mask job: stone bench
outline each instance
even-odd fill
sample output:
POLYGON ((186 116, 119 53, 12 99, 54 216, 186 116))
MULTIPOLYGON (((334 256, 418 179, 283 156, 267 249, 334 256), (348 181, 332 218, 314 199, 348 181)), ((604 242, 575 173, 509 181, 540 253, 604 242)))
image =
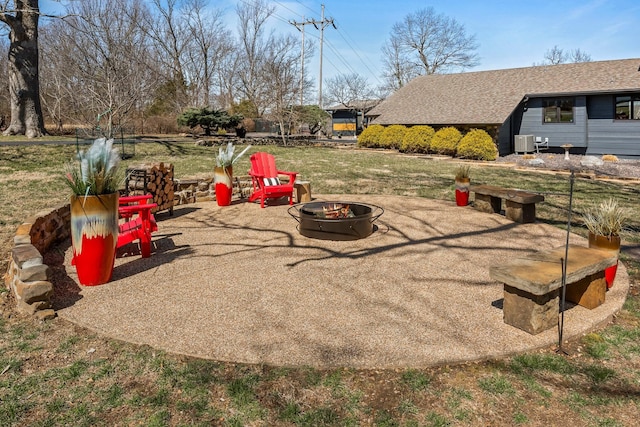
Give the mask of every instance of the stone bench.
POLYGON ((475 196, 474 207, 478 210, 489 213, 500 213, 502 209, 502 199, 504 199, 506 204, 505 209, 505 216, 515 222, 522 223, 530 223, 535 222, 535 204, 544 201, 544 197, 541 195, 520 190, 511 189, 489 185, 471 185, 469 190, 475 192, 475 196))
MULTIPOLYGON (((502 265, 490 267, 490 278, 504 284, 504 299, 503 310, 504 322, 532 334, 536 334, 557 326, 562 284, 562 260, 565 256, 565 246, 545 252, 541 252, 513 260, 502 265)), ((570 245, 566 270, 566 300, 590 309, 597 307, 605 301, 606 287, 604 270, 617 262, 617 252, 570 245)))

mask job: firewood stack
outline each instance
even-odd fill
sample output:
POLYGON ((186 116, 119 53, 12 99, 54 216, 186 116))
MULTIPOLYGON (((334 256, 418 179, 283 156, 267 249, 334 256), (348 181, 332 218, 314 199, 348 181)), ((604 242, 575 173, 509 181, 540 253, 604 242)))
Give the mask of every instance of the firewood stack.
POLYGON ((144 165, 128 168, 126 172, 127 180, 126 195, 139 195, 149 193, 153 195, 152 203, 156 203, 158 207, 152 211, 153 213, 164 210, 169 210, 171 214, 173 213, 174 197, 174 183, 173 179, 174 173, 174 168, 172 164, 166 164, 162 162, 149 165, 144 165))

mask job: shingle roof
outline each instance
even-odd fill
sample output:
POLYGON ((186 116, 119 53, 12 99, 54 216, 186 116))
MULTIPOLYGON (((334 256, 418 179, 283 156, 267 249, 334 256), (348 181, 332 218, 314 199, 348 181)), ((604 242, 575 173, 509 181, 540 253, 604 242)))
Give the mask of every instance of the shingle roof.
POLYGON ((428 75, 415 78, 368 113, 367 116, 378 116, 372 123, 385 124, 445 124, 449 125, 464 124, 502 124, 525 96, 575 94, 640 91, 640 59, 631 59, 578 63, 453 74, 428 75))

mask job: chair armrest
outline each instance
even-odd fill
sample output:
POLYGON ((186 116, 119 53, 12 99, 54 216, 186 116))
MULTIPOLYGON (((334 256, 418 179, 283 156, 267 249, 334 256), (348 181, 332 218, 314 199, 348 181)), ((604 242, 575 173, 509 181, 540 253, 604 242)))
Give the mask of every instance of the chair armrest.
POLYGON ((123 196, 119 197, 119 204, 137 203, 145 200, 152 199, 154 195, 150 194, 145 194, 145 195, 123 196))
POLYGON ((283 175, 289 176, 289 180, 290 184, 293 184, 295 180, 298 173, 299 172, 293 172, 277 170, 277 173, 283 175))
POLYGON ((120 206, 118 209, 119 213, 122 214, 130 214, 143 211, 146 210, 150 210, 157 207, 157 203, 151 203, 149 204, 142 204, 136 205, 120 206))

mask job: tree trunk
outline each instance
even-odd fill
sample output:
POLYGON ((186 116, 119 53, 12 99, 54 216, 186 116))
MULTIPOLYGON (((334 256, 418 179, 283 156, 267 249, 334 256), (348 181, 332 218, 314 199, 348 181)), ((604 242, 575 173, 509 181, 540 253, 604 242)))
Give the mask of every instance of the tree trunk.
POLYGON ((39 89, 38 50, 38 27, 39 13, 38 0, 15 0, 16 10, 15 17, 4 13, 0 14, 0 19, 10 27, 9 68, 9 86, 11 102, 11 120, 8 128, 4 131, 4 135, 12 135, 23 134, 29 138, 40 137, 46 133, 43 120, 39 89))

